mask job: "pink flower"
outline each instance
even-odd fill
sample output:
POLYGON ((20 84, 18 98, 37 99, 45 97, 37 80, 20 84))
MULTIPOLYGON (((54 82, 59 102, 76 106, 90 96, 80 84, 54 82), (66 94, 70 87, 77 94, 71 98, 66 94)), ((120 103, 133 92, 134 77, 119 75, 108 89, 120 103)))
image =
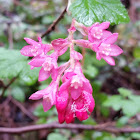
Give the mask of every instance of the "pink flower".
POLYGON ((76 29, 80 31, 83 36, 88 36, 89 41, 92 42, 96 42, 108 37, 108 36, 112 35, 110 34, 112 33, 106 30, 109 26, 110 24, 110 22, 104 22, 100 24, 98 23, 93 24, 91 27, 87 27, 80 23, 79 23, 75 20, 73 20, 73 24, 76 28, 76 29))
POLYGON ((58 118, 60 123, 64 123, 62 122, 66 121, 66 123, 70 123, 73 122, 75 117, 76 117, 81 121, 86 120, 90 115, 94 108, 95 104, 94 100, 91 93, 87 92, 86 90, 82 90, 79 97, 77 99, 73 99, 71 96, 71 91, 72 90, 68 89, 67 85, 63 85, 60 88, 60 90, 57 96, 56 106, 58 113, 58 118), (64 87, 66 86, 66 88, 64 87))
POLYGON ((52 45, 54 49, 58 54, 59 56, 63 54, 67 51, 69 43, 68 39, 66 38, 67 39, 63 39, 59 38, 61 39, 56 39, 51 42, 52 45))
POLYGON ((76 45, 87 48, 91 49, 96 52, 96 58, 99 60, 101 60, 102 57, 107 63, 111 65, 115 65, 115 62, 113 58, 111 57, 113 56, 117 56, 121 54, 122 52, 123 54, 123 50, 118 46, 114 44, 117 40, 118 36, 118 33, 115 33, 113 34, 99 42, 98 41, 94 43, 90 42, 91 41, 81 39, 77 40, 75 40, 76 45))
POLYGON ((49 110, 52 106, 56 104, 56 97, 58 90, 58 83, 56 81, 52 81, 51 83, 47 88, 36 92, 29 97, 29 99, 34 100, 38 100, 42 98, 43 98, 43 103, 42 101, 43 107, 45 112, 49 110))
POLYGON ((93 43, 97 42, 101 41, 101 40, 106 38, 112 34, 112 33, 104 29, 107 29, 109 27, 110 23, 111 22, 104 22, 100 24, 98 23, 93 24, 92 26, 88 28, 88 38, 90 42, 95 42, 93 43))
POLYGON ((75 67, 73 71, 70 69, 64 74, 63 79, 62 78, 63 83, 61 86, 57 97, 56 106, 58 113, 58 118, 60 123, 62 123, 65 121, 68 123, 70 123, 74 121, 75 115, 80 121, 87 119, 93 110, 95 105, 94 100, 92 96, 92 88, 89 82, 84 76, 82 72, 81 66, 79 62, 77 62, 75 67))
POLYGON ((57 60, 58 58, 57 53, 53 53, 50 55, 46 55, 42 57, 36 57, 31 60, 28 64, 32 66, 33 67, 42 67, 39 73, 39 77, 38 79, 39 81, 43 81, 47 79, 47 77, 48 79, 51 73, 52 75, 52 79, 56 79, 57 75, 57 68, 58 68, 57 64, 57 60))
POLYGON ((93 45, 92 49, 96 52, 96 58, 99 60, 101 60, 102 57, 107 63, 111 65, 115 65, 115 62, 113 58, 111 57, 113 56, 117 56, 121 54, 122 52, 123 54, 123 50, 118 46, 114 44, 117 40, 118 36, 118 33, 115 33, 113 34, 104 40, 98 45, 93 45))
POLYGON ((36 56, 34 57, 39 56, 40 56, 45 54, 51 50, 52 49, 52 45, 50 44, 42 44, 42 41, 40 37, 38 37, 39 42, 37 42, 29 38, 24 38, 27 43, 31 45, 29 45, 23 47, 20 52, 22 53, 20 54, 31 57, 36 56))

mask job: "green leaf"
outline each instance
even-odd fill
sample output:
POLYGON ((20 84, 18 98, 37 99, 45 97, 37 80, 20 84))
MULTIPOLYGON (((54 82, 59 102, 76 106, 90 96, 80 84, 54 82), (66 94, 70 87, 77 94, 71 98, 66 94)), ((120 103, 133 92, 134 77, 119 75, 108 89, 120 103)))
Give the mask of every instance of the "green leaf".
POLYGON ((32 70, 30 69, 30 65, 29 67, 27 60, 24 64, 24 66, 20 74, 20 78, 26 85, 30 86, 36 83, 36 82, 38 78, 39 69, 37 68, 36 68, 32 70))
POLYGON ((132 95, 132 91, 129 90, 125 88, 119 88, 118 91, 123 97, 127 97, 131 95, 132 95))
POLYGON ((128 99, 132 100, 139 109, 139 113, 140 111, 140 96, 136 95, 132 95, 128 97, 130 98, 128 99))
POLYGON ((133 139, 140 139, 140 133, 132 133, 131 136, 133 139))
POLYGON ((127 138, 120 136, 121 137, 117 137, 114 139, 112 140, 129 140, 131 139, 127 138))
POLYGON ((15 50, 8 50, 1 48, 0 51, 0 78, 6 79, 7 78, 11 79, 12 78, 17 76, 21 72, 24 67, 24 63, 27 62, 27 57, 22 56, 19 51, 15 50))
POLYGON ((122 100, 121 96, 117 95, 115 95, 110 97, 102 104, 106 107, 111 107, 116 111, 120 110, 121 108, 121 104, 122 100))
POLYGON ((99 72, 97 68, 93 66, 89 65, 86 70, 85 73, 88 77, 93 78, 95 78, 98 74, 99 72))
POLYGON ((91 83, 93 88, 94 88, 94 94, 97 95, 98 95, 99 91, 100 92, 102 84, 99 80, 96 80, 91 83))
POLYGON ((51 110, 50 110, 46 112, 44 112, 42 104, 41 104, 38 106, 37 107, 34 111, 33 114, 38 117, 47 117, 52 116, 54 112, 51 110))
POLYGON ((136 59, 139 58, 140 58, 140 47, 138 47, 133 50, 133 55, 136 59))
POLYGON ((51 133, 50 135, 49 133, 47 140, 69 140, 67 138, 62 135, 58 133, 51 133))
POLYGON ((56 116, 51 116, 47 119, 47 123, 51 123, 56 122, 58 121, 58 117, 56 116))
POLYGON ((121 117, 117 122, 117 126, 120 127, 124 126, 126 123, 127 125, 127 123, 129 119, 129 117, 125 116, 121 117))
POLYGON ((94 119, 90 117, 88 119, 83 121, 82 123, 86 125, 95 125, 96 123, 94 119))
POLYGON ((47 121, 45 117, 43 118, 44 117, 40 118, 39 118, 36 123, 39 124, 45 124, 47 121))
MULTIPOLYGON (((91 56, 92 58, 92 64, 98 67, 102 67, 108 64, 107 63, 104 59, 99 60, 101 61, 99 62, 100 61, 96 59, 96 55, 89 56, 91 60, 91 56)), ((88 55, 89 55, 89 54, 88 53, 88 55)), ((88 60, 89 60, 89 59, 88 58, 88 60)))
POLYGON ((55 17, 51 16, 44 16, 42 20, 42 24, 51 24, 55 19, 55 17))
POLYGON ((101 110, 100 108, 101 112, 101 114, 106 117, 108 117, 110 112, 108 108, 106 107, 101 106, 101 110))
POLYGON ((52 32, 50 35, 51 40, 54 40, 60 38, 66 38, 67 37, 66 34, 62 33, 60 33, 52 32))
POLYGON ((62 61, 68 61, 70 57, 70 53, 68 48, 68 51, 67 51, 62 55, 58 58, 62 61))
POLYGON ((0 78, 5 79, 13 79, 11 78, 19 76, 20 80, 22 80, 25 84, 29 85, 33 85, 37 80, 38 78, 38 74, 39 70, 37 69, 35 69, 31 70, 29 65, 28 64, 28 57, 23 56, 21 55, 19 50, 9 50, 1 48, 0 49, 0 78))
POLYGON ((17 100, 21 102, 24 102, 25 100, 25 94, 23 90, 19 87, 14 87, 11 92, 12 96, 17 100))
POLYGON ((124 114, 129 117, 135 116, 139 111, 139 106, 136 106, 136 105, 133 101, 127 100, 123 101, 122 102, 122 109, 124 114))
POLYGON ((93 23, 97 22, 101 22, 108 21, 112 24, 116 24, 125 23, 129 22, 129 17, 127 11, 123 5, 121 4, 120 0, 75 0, 71 5, 69 9, 69 10, 72 14, 72 17, 76 19, 78 22, 82 23, 87 26, 91 26, 93 23))

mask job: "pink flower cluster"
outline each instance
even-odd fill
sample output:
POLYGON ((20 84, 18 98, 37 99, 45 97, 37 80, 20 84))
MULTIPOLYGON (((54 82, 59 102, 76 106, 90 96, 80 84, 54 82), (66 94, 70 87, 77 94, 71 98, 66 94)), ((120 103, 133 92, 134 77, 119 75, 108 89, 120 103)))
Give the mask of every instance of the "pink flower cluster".
POLYGON ((73 20, 70 29, 68 29, 69 34, 66 39, 57 39, 52 41, 51 44, 43 44, 40 37, 38 38, 39 42, 33 40, 28 38, 24 38, 29 45, 25 46, 21 49, 21 54, 26 56, 33 57, 29 64, 33 70, 36 67, 41 67, 38 80, 43 81, 49 78, 50 74, 52 78, 52 81, 49 86, 45 89, 38 91, 31 95, 29 99, 36 100, 43 98, 43 105, 44 111, 48 111, 55 104, 57 109, 58 115, 58 119, 60 123, 64 122, 69 123, 74 122, 75 116, 81 121, 86 120, 90 115, 94 108, 95 104, 94 100, 92 96, 92 88, 90 83, 83 74, 81 66, 80 61, 83 57, 80 53, 74 50, 74 46, 75 44, 81 47, 89 48, 96 52, 96 56, 99 61, 102 58, 111 65, 115 65, 115 62, 112 56, 117 56, 123 52, 121 48, 114 44, 117 39, 118 35, 117 33, 112 34, 112 33, 106 30, 110 24, 109 22, 105 22, 100 24, 98 23, 93 24, 91 27, 86 27, 82 24, 78 23, 77 21, 73 20), (69 47, 70 49, 70 60, 59 67, 57 64, 58 57, 65 53, 69 47), (73 35, 76 30, 80 31, 83 36, 87 36, 88 40, 81 39, 77 40, 74 40, 73 35), (62 80, 62 85, 59 87, 60 80, 62 80), (51 51, 53 53, 47 53, 51 51))

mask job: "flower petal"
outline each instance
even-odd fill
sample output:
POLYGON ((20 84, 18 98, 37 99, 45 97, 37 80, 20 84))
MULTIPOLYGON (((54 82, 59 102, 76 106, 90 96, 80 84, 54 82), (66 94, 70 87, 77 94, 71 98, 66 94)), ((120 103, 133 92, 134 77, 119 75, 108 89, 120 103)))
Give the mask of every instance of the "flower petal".
POLYGON ((79 60, 83 59, 83 57, 79 52, 73 51, 71 53, 71 57, 72 57, 77 60, 79 60))
POLYGON ((113 33, 112 35, 107 38, 104 42, 104 43, 109 44, 113 44, 117 41, 118 35, 118 33, 113 33))
POLYGON ((30 66, 31 71, 33 68, 34 70, 34 66, 30 66))
POLYGON ((101 60, 100 52, 99 54, 97 51, 96 55, 96 59, 101 60))
POLYGON ((34 47, 30 45, 26 45, 28 46, 24 46, 20 51, 22 55, 32 57, 33 55, 31 51, 31 49, 34 47))
POLYGON ((73 23, 76 29, 80 32, 82 32, 80 33, 84 36, 87 36, 88 34, 88 27, 84 26, 82 23, 78 23, 74 18, 73 23))
POLYGON ((67 124, 72 123, 73 123, 75 119, 74 118, 74 113, 71 112, 71 113, 65 115, 65 120, 67 124))
POLYGON ((51 97, 48 96, 50 95, 46 96, 46 98, 44 95, 42 104, 43 106, 44 112, 46 112, 53 106, 51 97))
POLYGON ((33 94, 29 97, 29 99, 34 100, 38 100, 42 98, 45 93, 45 90, 42 90, 38 91, 33 94))
POLYGON ((80 87, 77 89, 76 89, 72 87, 71 88, 71 92, 70 90, 71 94, 71 97, 75 100, 79 98, 82 92, 82 89, 80 87))
POLYGON ((63 112, 58 112, 58 120, 60 124, 64 123, 65 119, 65 113, 63 112))
POLYGON ((84 96, 85 100, 85 102, 83 103, 87 104, 88 108, 88 111, 91 112, 92 112, 95 106, 95 102, 93 97, 92 94, 91 94, 87 92, 83 91, 84 96))
POLYGON ((69 95, 67 90, 62 91, 60 90, 57 96, 56 101, 56 105, 57 111, 61 112, 65 111, 68 103, 68 99, 69 95))
POLYGON ((24 38, 24 39, 28 44, 38 47, 42 46, 37 42, 29 38, 24 38))
POLYGON ((109 64, 113 66, 115 65, 115 61, 112 57, 108 56, 105 56, 105 55, 101 57, 109 64))
POLYGON ((58 69, 52 68, 52 71, 51 76, 53 80, 56 80, 58 76, 58 69))
POLYGON ((33 58, 28 64, 35 67, 41 67, 45 60, 45 58, 44 58, 36 57, 38 58, 33 58))
POLYGON ((62 82, 66 82, 66 81, 71 79, 73 77, 71 76, 77 75, 73 72, 67 72, 63 75, 62 80, 62 82))
POLYGON ((67 51, 68 47, 63 48, 62 50, 58 51, 58 55, 61 56, 62 55, 67 51))
POLYGON ((111 47, 111 51, 109 55, 112 56, 117 56, 121 54, 122 52, 123 54, 123 50, 119 47, 120 46, 114 45, 109 46, 111 47))
POLYGON ((93 90, 91 85, 89 81, 88 82, 84 82, 83 85, 83 90, 91 94, 92 94, 93 90))
POLYGON ((101 38, 102 39, 108 38, 108 37, 112 35, 113 34, 109 31, 104 30, 103 33, 103 34, 101 38))
POLYGON ((44 49, 44 54, 46 54, 51 50, 53 49, 52 45, 50 44, 42 44, 42 48, 44 49))
POLYGON ((91 42, 87 40, 79 39, 80 40, 75 40, 74 44, 75 43, 77 44, 75 45, 86 48, 90 48, 90 44, 91 42))
POLYGON ((89 116, 87 112, 81 112, 77 111, 76 113, 76 117, 81 121, 88 119, 89 116))
POLYGON ((43 81, 49 78, 49 77, 51 73, 51 71, 45 71, 43 67, 42 67, 39 73, 39 76, 38 81, 43 81))
POLYGON ((60 39, 56 39, 51 42, 52 45, 55 51, 57 51, 59 56, 63 54, 67 51, 69 43, 67 39, 63 39, 59 38, 60 39))
POLYGON ((75 114, 74 113, 75 109, 74 111, 72 107, 73 103, 72 99, 70 99, 68 104, 67 109, 65 115, 65 119, 66 123, 70 123, 74 122, 75 118, 74 120, 75 115, 74 117, 75 114))
POLYGON ((106 29, 109 28, 110 22, 105 22, 101 23, 99 26, 98 24, 98 28, 102 29, 106 29))

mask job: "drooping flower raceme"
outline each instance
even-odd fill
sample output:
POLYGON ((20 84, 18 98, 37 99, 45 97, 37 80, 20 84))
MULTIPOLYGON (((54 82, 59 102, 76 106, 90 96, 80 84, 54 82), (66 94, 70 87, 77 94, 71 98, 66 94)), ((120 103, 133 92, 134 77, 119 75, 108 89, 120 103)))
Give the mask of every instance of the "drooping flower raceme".
POLYGON ((58 113, 58 118, 60 123, 62 123, 65 121, 68 123, 73 122, 75 117, 77 117, 80 121, 85 120, 87 119, 93 110, 95 105, 94 100, 92 96, 92 88, 89 81, 85 78, 82 72, 81 66, 79 62, 76 62, 75 65, 74 69, 71 69, 71 66, 65 73, 62 79, 62 83, 63 82, 60 88, 59 92, 57 96, 56 102, 56 106, 58 113))
POLYGON ((90 83, 88 79, 86 79, 82 71, 82 68, 80 62, 83 58, 82 54, 81 54, 75 50, 74 45, 75 45, 93 50, 96 54, 96 58, 99 60, 104 59, 107 63, 111 65, 115 65, 115 62, 112 56, 118 56, 123 52, 121 48, 114 44, 118 37, 118 33, 112 33, 106 30, 110 24, 109 22, 97 23, 93 24, 91 27, 87 27, 73 19, 71 27, 68 30, 69 36, 65 39, 56 39, 51 42, 51 44, 43 44, 40 37, 38 38, 39 42, 33 40, 25 37, 25 41, 29 44, 21 49, 21 54, 26 56, 33 57, 29 63, 32 69, 36 67, 41 67, 38 80, 43 81, 47 79, 51 76, 52 77, 52 81, 48 87, 42 90, 38 91, 31 95, 29 99, 36 100, 43 99, 43 105, 44 111, 48 111, 54 104, 56 106, 58 114, 58 119, 60 123, 67 122, 65 123, 70 123, 74 122, 76 116, 80 121, 87 120, 93 110, 95 106, 95 102, 92 94, 92 88, 90 83), (70 60, 62 65, 58 66, 57 63, 58 58, 66 52, 70 47, 70 60), (73 34, 77 29, 82 35, 87 37, 89 40, 82 39, 74 40, 73 34), (60 79, 63 82, 59 88, 60 79), (51 53, 51 49, 53 52, 51 53))

